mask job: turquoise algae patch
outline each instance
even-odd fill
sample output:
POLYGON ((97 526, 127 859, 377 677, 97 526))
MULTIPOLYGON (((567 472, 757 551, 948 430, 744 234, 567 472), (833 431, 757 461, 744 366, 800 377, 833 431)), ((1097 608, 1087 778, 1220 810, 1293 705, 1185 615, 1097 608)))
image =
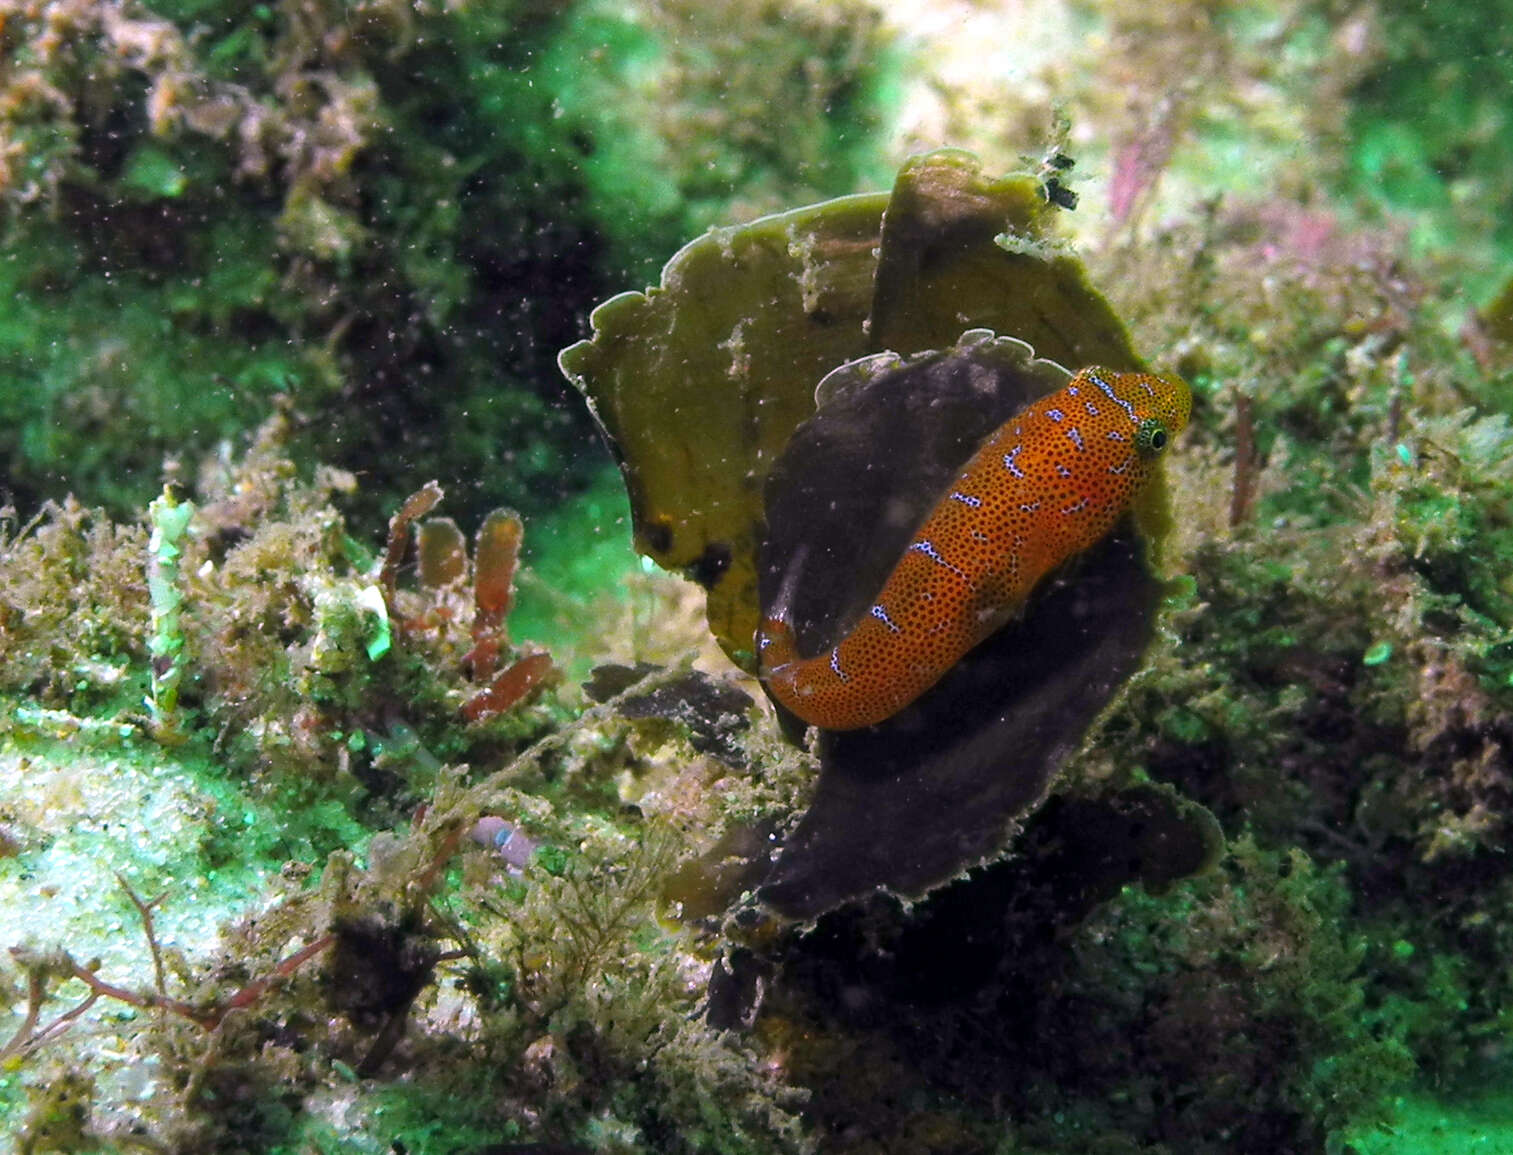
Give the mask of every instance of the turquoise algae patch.
MULTIPOLYGON (((2 824, 6 853, 0 859, 0 945, 45 951, 60 947, 106 981, 131 990, 152 989, 153 960, 147 936, 125 887, 151 903, 156 941, 162 949, 198 968, 213 959, 221 928, 266 899, 284 855, 313 856, 318 850, 278 809, 250 802, 200 758, 165 751, 155 743, 104 733, 45 736, 62 723, 41 712, 30 726, 18 714, 0 743, 0 796, 8 800, 2 824)), ((50 1051, 67 1055, 84 1050, 102 1096, 129 1111, 133 1102, 151 1103, 161 1093, 156 1057, 142 1049, 146 1037, 131 1025, 142 1011, 102 999, 50 1051)), ((321 807, 305 815, 305 830, 321 843, 361 841, 365 834, 336 808, 321 807), (325 822, 337 826, 316 835, 325 822)), ((43 1009, 43 1024, 83 999, 82 984, 69 984, 43 1009)), ((20 1028, 24 999, 0 1014, 0 1043, 20 1028)), ((0 1097, 0 1113, 22 1110, 21 1102, 0 1097)), ((14 983, 14 961, 6 956, 0 965, 14 983)))

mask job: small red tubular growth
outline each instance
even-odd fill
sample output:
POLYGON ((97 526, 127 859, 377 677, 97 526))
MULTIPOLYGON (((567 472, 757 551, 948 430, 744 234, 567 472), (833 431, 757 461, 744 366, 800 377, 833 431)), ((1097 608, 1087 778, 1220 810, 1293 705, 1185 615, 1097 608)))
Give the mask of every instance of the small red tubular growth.
MULTIPOLYGON (((506 710, 528 697, 555 672, 551 659, 545 652, 530 653, 499 672, 500 656, 508 646, 506 620, 513 603, 513 580, 517 571, 523 528, 520 518, 508 510, 495 510, 486 517, 477 535, 473 563, 473 595, 472 646, 464 659, 473 681, 483 687, 467 699, 460 710, 467 722, 482 720, 506 710)), ((420 587, 433 592, 459 586, 468 572, 465 539, 451 518, 435 518, 422 523, 417 530, 420 587)), ((432 481, 407 499, 391 521, 387 549, 378 577, 394 619, 400 620, 394 610, 396 575, 404 555, 409 526, 432 510, 443 496, 440 487, 432 481)), ((432 611, 413 622, 411 628, 422 629, 450 619, 447 598, 438 599, 432 611)))
POLYGON ((408 547, 408 531, 411 524, 431 511, 443 498, 443 490, 434 479, 409 496, 390 520, 385 554, 378 577, 391 620, 401 620, 396 606, 397 574, 408 547))
POLYGON ((554 668, 549 655, 543 651, 525 656, 494 677, 490 684, 470 697, 464 704, 461 711, 465 720, 471 722, 478 721, 506 710, 523 700, 544 683, 553 672, 554 668))
POLYGON ((506 510, 495 510, 486 517, 478 532, 475 544, 473 648, 469 656, 475 681, 486 682, 492 677, 502 648, 507 640, 505 623, 513 602, 513 585, 523 533, 522 523, 516 515, 506 510))

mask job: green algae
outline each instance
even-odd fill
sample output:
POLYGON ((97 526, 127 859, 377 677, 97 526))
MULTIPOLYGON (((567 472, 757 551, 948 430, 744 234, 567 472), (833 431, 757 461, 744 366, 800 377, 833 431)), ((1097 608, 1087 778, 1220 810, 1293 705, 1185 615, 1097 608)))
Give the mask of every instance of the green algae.
POLYGON ((121 510, 148 500, 163 457, 177 446, 207 446, 254 423, 274 393, 286 389, 317 389, 327 377, 318 360, 293 350, 280 338, 231 341, 232 317, 267 308, 276 274, 258 267, 252 223, 229 214, 184 260, 183 280, 167 284, 150 270, 126 268, 92 274, 76 240, 42 225, 20 245, 13 240, 0 267, 0 289, 10 304, 0 325, 0 370, 8 386, 0 395, 7 453, 15 464, 11 484, 48 492, 70 489, 121 510), (106 434, 130 407, 135 438, 118 442, 106 434), (202 297, 197 284, 224 291, 202 297), (112 319, 107 333, 101 333, 101 317, 112 319))
POLYGON ((1350 1148, 1364 1155, 1448 1155, 1481 1150, 1496 1152, 1513 1148, 1513 1108, 1504 1092, 1495 1089, 1501 1074, 1494 1072, 1488 1079, 1486 1089, 1469 1089, 1449 1096, 1428 1089, 1403 1095, 1397 1100, 1391 1125, 1350 1134, 1350 1148))
MULTIPOLYGON (((150 944, 123 888, 155 898, 156 941, 170 956, 176 977, 209 963, 222 923, 263 906, 281 859, 320 856, 335 845, 363 845, 367 835, 337 805, 300 803, 299 791, 262 799, 230 779, 210 759, 186 752, 170 759, 153 743, 136 737, 85 751, 75 742, 24 736, 12 731, 0 746, 0 794, 9 799, 5 823, 19 850, 0 862, 0 904, 6 946, 62 944, 112 982, 136 989, 152 971, 150 944)), ((132 1113, 154 1097, 158 1059, 140 1045, 145 1013, 106 1003, 74 1028, 88 1038, 89 1068, 100 1094, 132 1113)), ((37 1086, 35 1078, 7 1078, 0 1131, 19 1136, 27 1106, 19 1090, 37 1086)), ((45 1009, 44 1022, 82 997, 82 986, 45 1009)), ((15 959, 6 957, 5 983, 16 982, 15 959)), ((17 1005, 10 1006, 5 1033, 15 1030, 17 1005)), ((12 1056, 6 1069, 35 1072, 12 1056)), ((55 1059, 44 1062, 44 1071, 54 1070, 55 1059)))
POLYGON ((533 522, 524 549, 519 604, 512 616, 512 628, 520 638, 539 642, 555 653, 574 653, 570 661, 577 672, 587 675, 587 666, 598 662, 604 655, 584 651, 584 613, 594 614, 593 605, 600 597, 631 597, 625 581, 641 569, 630 547, 630 509, 617 472, 605 468, 584 492, 574 496, 533 522))
POLYGON ((725 220, 733 197, 782 187, 786 203, 846 192, 888 179, 888 167, 876 150, 889 74, 897 64, 889 35, 873 11, 850 0, 823 8, 781 11, 769 5, 742 0, 714 12, 697 5, 666 4, 639 11, 615 3, 582 3, 536 64, 535 82, 553 94, 554 136, 591 141, 578 159, 586 201, 616 252, 615 264, 626 277, 650 278, 675 242, 725 220), (775 136, 752 127, 774 107, 786 109, 790 130, 775 136))
POLYGON ((1410 222, 1412 239, 1421 252, 1440 251, 1470 241, 1484 251, 1471 273, 1471 286, 1484 293, 1502 283, 1513 249, 1504 176, 1507 155, 1513 147, 1513 122, 1500 95, 1513 80, 1513 71, 1506 54, 1493 49, 1482 33, 1490 21, 1497 24, 1513 17, 1513 8, 1501 1, 1474 10, 1456 9, 1430 13, 1411 3, 1389 2, 1380 9, 1381 52, 1373 67, 1358 80, 1349 109, 1351 131, 1344 182, 1348 192, 1365 194, 1376 204, 1410 222))
MULTIPOLYGON (((71 713, 96 699, 76 684, 57 686, 53 707, 22 705, 6 717, 6 856, 0 866, 16 891, 9 942, 27 941, 23 927, 48 926, 45 951, 11 956, 5 971, 7 1062, 25 1072, 26 1097, 9 1098, 28 1143, 63 1142, 50 1119, 73 1118, 78 1147, 133 1120, 198 1151, 296 1143, 300 1134, 387 1143, 403 1133, 348 1109, 348 1094, 323 1095, 371 1073, 403 1036, 416 999, 447 1019, 478 1000, 493 1023, 485 1049, 517 1058, 481 1081, 474 1105, 506 1131, 536 1088, 518 1060, 534 1045, 552 1080, 576 1080, 579 1064, 625 1072, 605 1084, 602 1101, 553 1107, 553 1134, 586 1134, 617 1113, 610 1130, 634 1136, 661 1113, 705 1110, 685 1086, 705 1061, 727 1069, 726 1084, 750 1081, 741 1052, 687 1018, 695 989, 681 976, 704 964, 658 923, 660 883, 686 852, 659 822, 626 821, 613 781, 642 760, 591 732, 574 753, 566 741, 603 714, 592 712, 516 757, 527 734, 540 734, 552 707, 465 727, 458 711, 466 604, 449 605, 447 590, 399 583, 390 595, 403 616, 390 654, 371 660, 359 603, 375 582, 368 552, 348 537, 327 499, 343 482, 333 473, 309 488, 284 456, 277 418, 250 454, 204 487, 178 536, 185 742, 168 750, 152 740, 129 686, 145 687, 152 621, 144 534, 115 532, 103 516, 63 507, 4 541, 7 566, 0 607, 8 631, 22 621, 62 671, 77 667, 103 632, 77 634, 55 604, 95 600, 91 582, 121 579, 120 565, 136 568, 136 597, 95 611, 136 622, 135 669, 117 680, 107 721, 71 713), (554 848, 522 885, 477 851, 453 869, 459 839, 480 814, 502 811, 554 848), (354 1034, 309 1070, 296 1043, 269 1052, 254 1023, 266 1003, 298 1033, 334 1014, 354 1034), (654 1035, 660 1065, 679 1072, 650 1102, 620 1091, 654 1035), (48 1030, 88 995, 73 967, 115 991, 76 1026, 44 1044, 32 1031, 48 1030), (394 1003, 381 976, 408 956, 413 985, 394 1003), (129 893, 109 883, 116 870, 155 912, 133 927, 129 893), (445 989, 435 974, 441 935, 458 944, 445 989), (478 763, 478 773, 444 766, 428 745, 478 763), (298 1111, 273 1090, 293 1079, 306 1088, 298 1111), (61 745, 66 737, 103 748, 99 764, 61 745), (96 572, 66 565, 92 551, 96 572), (532 784, 534 797, 507 788, 513 780, 532 784)), ((730 1104, 757 1136, 794 1127, 773 1096, 742 1091, 730 1104)), ((456 1136, 458 1078, 447 1078, 417 1104, 447 1102, 431 1130, 456 1136)), ((681 750, 675 731, 661 735, 653 759, 681 750)), ((728 798, 762 791, 732 783, 728 798)))
MULTIPOLYGON (((105 6, 56 0, 9 19, 3 34, 6 157, 0 176, 8 243, 0 284, 12 306, 0 326, 0 417, 17 495, 30 502, 65 488, 120 515, 152 495, 164 457, 197 454, 256 425, 274 394, 289 394, 307 417, 296 456, 350 466, 401 455, 418 475, 469 479, 468 513, 506 504, 536 512, 585 483, 599 462, 583 452, 584 414, 564 404, 549 357, 580 332, 573 311, 761 185, 770 204, 850 191, 873 154, 878 86, 889 62, 878 19, 859 4, 802 17, 802 29, 753 5, 752 22, 707 21, 696 6, 663 5, 640 21, 605 3, 452 7, 378 3, 353 16, 337 5, 143 5, 128 21, 105 6), (789 108, 795 119, 776 150, 758 133, 730 134, 716 156, 700 146, 712 115, 742 126, 745 107, 789 108), (771 44, 760 66, 748 66, 741 44, 761 27, 771 44), (324 418, 343 414, 339 437, 324 418)), ((357 495, 370 525, 397 493, 357 495)))

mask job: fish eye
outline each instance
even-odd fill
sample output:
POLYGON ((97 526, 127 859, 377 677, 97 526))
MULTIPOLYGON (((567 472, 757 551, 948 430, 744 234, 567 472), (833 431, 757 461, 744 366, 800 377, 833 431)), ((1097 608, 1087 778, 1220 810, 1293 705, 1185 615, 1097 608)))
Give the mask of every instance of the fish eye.
POLYGON ((1153 457, 1163 452, 1169 443, 1169 434, 1163 422, 1154 418, 1148 418, 1140 423, 1135 436, 1135 447, 1142 456, 1153 457))

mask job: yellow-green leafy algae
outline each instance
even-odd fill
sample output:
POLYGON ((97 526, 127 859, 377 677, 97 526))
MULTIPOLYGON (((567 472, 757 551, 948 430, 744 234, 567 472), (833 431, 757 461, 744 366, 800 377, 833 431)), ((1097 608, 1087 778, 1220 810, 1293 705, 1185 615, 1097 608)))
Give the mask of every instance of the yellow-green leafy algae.
POLYGON ((814 412, 814 387, 827 372, 859 356, 884 349, 903 354, 947 347, 966 329, 985 328, 1026 341, 1041 355, 1064 364, 1138 365, 1120 323, 1088 285, 1077 260, 1053 247, 1052 211, 1034 176, 988 178, 967 154, 941 151, 904 166, 891 194, 862 194, 711 232, 685 246, 664 269, 660 288, 617 296, 593 312, 594 337, 562 352, 561 368, 586 394, 620 462, 630 494, 637 549, 665 568, 686 572, 709 590, 709 626, 727 653, 748 667, 757 619, 756 548, 763 520, 762 489, 773 462, 799 422, 814 412))
MULTIPOLYGON (((968 153, 939 152, 906 163, 890 194, 847 198, 707 234, 671 260, 658 289, 617 297, 594 312, 595 337, 563 352, 562 367, 589 397, 626 474, 638 549, 662 565, 680 567, 708 588, 711 630, 729 656, 748 664, 759 604, 769 605, 801 568, 792 607, 808 652, 822 652, 874 593, 903 547, 902 539, 985 435, 1067 375, 1057 363, 1139 367, 1122 327, 1054 236, 1054 204, 1039 173, 991 179, 968 153)), ((816 749, 824 768, 814 797, 762 892, 763 901, 790 918, 808 918, 879 886, 915 896, 998 852, 1043 797, 1063 757, 1138 664, 1161 592, 1134 526, 1123 525, 1062 582, 907 711, 864 733, 826 736, 816 749)), ((1166 533, 1165 490, 1156 484, 1142 527, 1166 533)))

